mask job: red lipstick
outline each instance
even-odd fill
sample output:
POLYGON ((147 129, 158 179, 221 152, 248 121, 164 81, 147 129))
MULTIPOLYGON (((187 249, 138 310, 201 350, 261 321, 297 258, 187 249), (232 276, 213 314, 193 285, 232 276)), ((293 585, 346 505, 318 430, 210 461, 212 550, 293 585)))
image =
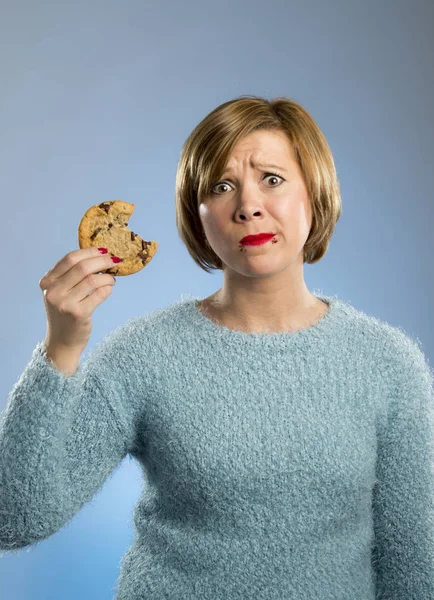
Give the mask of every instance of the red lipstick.
POLYGON ((269 241, 276 236, 272 233, 261 233, 259 234, 253 235, 249 235, 245 237, 240 240, 240 243, 244 245, 256 245, 263 244, 269 241))

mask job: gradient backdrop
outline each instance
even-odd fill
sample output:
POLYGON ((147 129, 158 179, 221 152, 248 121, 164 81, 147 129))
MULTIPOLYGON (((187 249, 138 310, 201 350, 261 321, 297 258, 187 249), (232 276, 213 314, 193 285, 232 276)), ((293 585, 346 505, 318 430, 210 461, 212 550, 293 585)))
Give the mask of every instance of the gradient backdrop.
MULTIPOLYGON (((30 359, 33 349, 45 336, 46 321, 39 280, 65 253, 78 248, 77 227, 89 205, 119 198, 137 205, 129 226, 146 239, 159 241, 159 252, 147 268, 131 277, 119 278, 111 296, 95 311, 93 334, 83 360, 99 340, 132 317, 163 308, 187 293, 205 298, 222 286, 222 272, 209 275, 195 265, 178 236, 175 221, 174 190, 177 163, 182 145, 195 125, 218 105, 240 95, 287 96, 302 104, 312 115, 330 143, 341 184, 343 211, 327 255, 316 265, 304 265, 308 289, 338 296, 362 311, 405 330, 412 338, 419 338, 430 364, 434 358, 434 281, 433 277, 434 179, 434 5, 432 0, 272 1, 113 1, 37 2, 14 0, 0 4, 0 174, 2 221, 1 327, 0 410, 5 408, 8 394, 30 359)), ((111 600, 121 559, 133 540, 132 512, 142 487, 138 465, 129 458, 123 462, 92 501, 61 530, 38 545, 0 558, 0 600, 111 600)))

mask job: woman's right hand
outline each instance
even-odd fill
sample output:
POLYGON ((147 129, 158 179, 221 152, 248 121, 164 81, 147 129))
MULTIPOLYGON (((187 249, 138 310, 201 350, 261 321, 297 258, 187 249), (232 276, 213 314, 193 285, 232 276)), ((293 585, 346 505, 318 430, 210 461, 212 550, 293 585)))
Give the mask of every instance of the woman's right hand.
POLYGON ((92 315, 96 307, 101 304, 112 292, 112 287, 115 283, 114 277, 106 273, 100 273, 113 267, 114 263, 110 254, 101 254, 95 246, 83 249, 78 249, 67 254, 51 269, 43 276, 39 283, 43 296, 47 318, 47 329, 45 343, 47 347, 63 349, 70 349, 75 352, 83 352, 90 338, 92 330, 92 315))

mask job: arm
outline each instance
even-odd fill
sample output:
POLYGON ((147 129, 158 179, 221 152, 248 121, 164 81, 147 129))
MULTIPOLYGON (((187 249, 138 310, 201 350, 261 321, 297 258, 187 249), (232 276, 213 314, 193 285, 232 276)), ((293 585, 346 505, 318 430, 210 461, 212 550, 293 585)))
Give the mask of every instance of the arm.
POLYGON ((35 348, 31 360, 10 393, 7 406, 0 418, 0 549, 11 550, 31 545, 52 535, 70 520, 96 493, 127 454, 128 448, 125 414, 119 407, 122 394, 128 393, 128 375, 115 365, 113 360, 123 349, 114 350, 110 344, 101 344, 84 365, 80 365, 73 376, 66 376, 52 366, 45 356, 45 346, 41 343, 35 348))
POLYGON ((393 374, 395 380, 391 394, 387 424, 378 439, 377 479, 373 497, 373 507, 375 538, 372 559, 377 578, 376 591, 376 600, 427 600, 434 597, 434 398, 432 386, 433 377, 421 351, 412 339, 399 334, 401 341, 398 345, 392 344, 395 356, 393 374))
POLYGON ((44 344, 46 360, 56 369, 66 376, 73 376, 76 372, 79 366, 81 354, 79 351, 75 352, 69 349, 64 349, 57 347, 52 347, 45 342, 44 344))

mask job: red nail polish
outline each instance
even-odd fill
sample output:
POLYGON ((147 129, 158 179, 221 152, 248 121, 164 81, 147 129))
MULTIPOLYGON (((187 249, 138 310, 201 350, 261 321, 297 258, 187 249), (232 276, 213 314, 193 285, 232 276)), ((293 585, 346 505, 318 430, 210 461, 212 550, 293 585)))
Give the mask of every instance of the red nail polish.
POLYGON ((98 251, 103 254, 104 254, 108 253, 108 249, 106 248, 98 248, 98 251))

